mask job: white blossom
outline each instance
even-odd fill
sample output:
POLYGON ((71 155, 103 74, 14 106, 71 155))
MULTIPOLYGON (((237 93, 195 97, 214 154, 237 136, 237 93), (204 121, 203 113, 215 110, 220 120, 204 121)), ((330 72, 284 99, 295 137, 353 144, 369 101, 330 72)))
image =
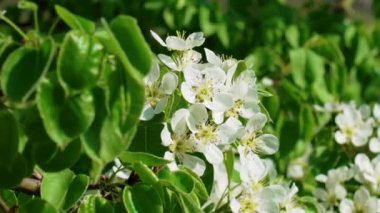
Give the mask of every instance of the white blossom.
POLYGON ((369 191, 364 187, 360 187, 359 189, 355 191, 354 198, 354 200, 348 199, 346 198, 341 201, 339 207, 340 212, 345 213, 353 213, 357 212, 368 213, 377 213, 380 206, 378 206, 378 202, 376 197, 371 197, 369 191))

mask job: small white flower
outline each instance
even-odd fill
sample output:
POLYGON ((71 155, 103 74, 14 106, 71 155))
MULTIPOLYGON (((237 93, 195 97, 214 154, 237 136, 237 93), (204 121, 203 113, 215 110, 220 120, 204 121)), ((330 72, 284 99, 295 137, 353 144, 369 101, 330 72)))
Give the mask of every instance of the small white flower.
POLYGON ((344 186, 343 183, 353 177, 353 171, 346 167, 340 167, 340 168, 329 170, 328 175, 318 175, 316 178, 317 181, 325 183, 325 189, 319 188, 316 189, 314 195, 320 200, 321 200, 323 205, 327 208, 332 208, 338 206, 340 200, 344 199, 347 195, 347 191, 344 186))
POLYGON ((208 113, 206 107, 202 104, 193 104, 189 109, 190 114, 187 120, 188 127, 192 133, 192 137, 196 142, 196 150, 203 153, 208 161, 212 164, 220 164, 223 160, 223 154, 221 150, 218 146, 228 145, 236 136, 236 131, 239 131, 241 124, 238 120, 231 120, 219 126, 209 122, 208 119, 208 113))
POLYGON ((295 197, 298 191, 298 187, 294 184, 290 187, 287 185, 282 184, 280 185, 273 185, 269 186, 275 196, 272 198, 279 206, 280 211, 283 212, 302 213, 306 212, 301 208, 300 208, 299 204, 296 202, 295 197))
POLYGON ((369 192, 368 191, 365 187, 361 187, 355 192, 354 196, 354 200, 348 199, 346 198, 342 200, 339 206, 339 208, 340 212, 349 213, 361 212, 364 213, 377 213, 379 208, 376 197, 371 197, 369 192))
POLYGON ((378 127, 377 132, 377 137, 375 137, 371 138, 370 142, 369 143, 369 150, 374 153, 380 153, 380 127, 378 127))
POLYGON ((247 153, 246 153, 242 147, 238 147, 238 150, 240 158, 240 166, 239 170, 240 174, 240 178, 243 182, 256 187, 256 189, 258 189, 262 187, 261 183, 260 182, 265 178, 268 173, 268 171, 264 162, 255 154, 251 152, 247 153))
POLYGON ((131 170, 127 169, 122 165, 121 161, 117 158, 114 161, 114 166, 112 167, 112 171, 117 173, 115 175, 118 179, 127 180, 130 176, 132 172, 131 170))
POLYGON ((248 191, 243 191, 243 192, 239 197, 235 198, 232 199, 230 203, 230 207, 233 213, 244 213, 261 212, 265 212, 272 213, 278 212, 278 207, 274 201, 273 198, 275 196, 271 189, 267 188, 263 188, 256 193, 252 193, 248 191))
POLYGON ((358 147, 363 146, 368 142, 368 138, 372 133, 372 125, 370 120, 363 120, 366 116, 365 111, 361 110, 356 110, 354 106, 350 105, 343 106, 343 112, 337 115, 335 119, 336 124, 338 125, 339 129, 335 134, 335 140, 340 144, 350 143, 351 142, 354 146, 358 147))
POLYGON ((175 112, 171 120, 171 129, 173 133, 170 132, 167 124, 165 124, 161 134, 162 145, 169 147, 169 151, 166 152, 164 158, 172 161, 168 166, 171 171, 179 170, 176 162, 176 156, 183 165, 194 171, 194 172, 200 176, 202 176, 205 170, 205 165, 204 161, 197 157, 187 154, 196 151, 195 145, 196 146, 195 142, 188 136, 188 132, 186 121, 189 115, 189 111, 185 109, 181 109, 175 112))
POLYGON ((267 120, 266 116, 262 113, 256 113, 247 123, 244 132, 239 139, 239 144, 238 148, 242 149, 246 152, 253 152, 259 154, 271 155, 277 152, 279 148, 279 144, 278 139, 274 135, 268 134, 261 134, 261 129, 264 127, 267 120))
MULTIPOLYGON (((192 104, 197 103, 204 103, 206 107, 211 108, 213 98, 218 94, 225 90, 225 86, 224 84, 226 80, 226 75, 224 71, 217 67, 209 67, 202 69, 201 67, 192 65, 187 67, 184 72, 185 81, 181 85, 181 91, 185 100, 192 104)), ((223 99, 220 104, 225 106, 226 109, 232 104, 232 100, 223 99)))
POLYGON ((145 93, 146 97, 145 98, 145 102, 142 114, 140 117, 141 120, 149 120, 153 118, 155 114, 159 114, 164 110, 167 103, 169 97, 174 91, 177 87, 178 83, 178 79, 177 75, 171 72, 167 72, 162 78, 161 81, 159 80, 160 74, 159 66, 156 62, 152 67, 152 68, 149 74, 144 78, 145 88, 145 93))
POLYGON ((371 187, 375 190, 379 190, 380 184, 380 155, 379 155, 370 161, 370 160, 367 155, 361 153, 355 156, 355 164, 359 172, 355 177, 359 182, 364 183, 369 183, 371 187))
POLYGON ((161 37, 157 35, 153 30, 150 31, 154 39, 158 42, 163 46, 168 48, 170 50, 175 50, 182 51, 189 50, 195 47, 201 46, 204 42, 205 41, 204 34, 201 32, 196 32, 191 34, 185 39, 181 37, 177 36, 168 36, 165 41, 165 43, 161 38, 161 37))

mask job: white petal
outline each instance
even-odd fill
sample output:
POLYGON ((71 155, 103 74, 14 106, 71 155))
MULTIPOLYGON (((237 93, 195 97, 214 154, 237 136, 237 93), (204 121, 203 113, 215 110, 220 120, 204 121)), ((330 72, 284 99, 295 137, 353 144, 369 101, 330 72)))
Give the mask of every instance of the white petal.
POLYGON ((323 189, 319 188, 317 188, 314 193, 314 196, 322 201, 327 201, 327 200, 329 196, 327 192, 323 189))
POLYGON ((155 115, 154 110, 151 106, 151 105, 147 103, 148 104, 145 104, 141 115, 140 118, 140 120, 144 120, 144 121, 152 119, 154 116, 155 115))
POLYGON ((183 72, 184 74, 185 81, 191 84, 192 85, 197 86, 201 83, 203 79, 201 70, 200 70, 194 65, 190 65, 185 68, 183 72))
POLYGON ((181 135, 187 132, 187 124, 186 122, 187 118, 190 114, 188 110, 186 109, 179 109, 174 113, 172 118, 171 121, 171 125, 172 129, 176 134, 181 135))
POLYGON ((213 100, 211 103, 208 107, 210 110, 218 112, 224 112, 232 107, 233 103, 233 97, 228 93, 218 93, 220 94, 216 94, 213 98, 213 100))
POLYGON ((175 171, 179 170, 179 169, 175 160, 175 155, 172 153, 168 151, 166 153, 165 151, 164 158, 164 159, 172 161, 171 163, 167 164, 168 167, 170 171, 175 171))
POLYGON ((166 44, 165 43, 158 34, 157 35, 154 31, 150 30, 150 32, 154 39, 161 45, 165 47, 166 47, 166 44))
POLYGON ((157 114, 162 113, 160 112, 164 111, 165 108, 168 100, 168 97, 164 97, 162 98, 158 101, 156 106, 154 110, 154 113, 157 114))
POLYGON ((368 138, 364 137, 358 135, 354 135, 352 138, 352 144, 357 147, 363 146, 367 143, 367 139, 368 138))
POLYGON ((364 204, 370 197, 370 195, 367 189, 363 187, 360 187, 359 189, 355 191, 354 198, 355 203, 360 203, 364 204))
POLYGON ((225 82, 226 78, 226 74, 223 70, 218 67, 211 67, 203 70, 205 75, 205 78, 213 85, 219 84, 223 84, 225 82))
POLYGON ((369 148, 371 152, 376 153, 380 153, 380 139, 378 138, 372 138, 369 143, 369 148))
POLYGON ((230 203, 230 207, 233 213, 239 213, 240 211, 241 205, 238 200, 234 199, 232 199, 230 203))
POLYGON ((224 119, 224 112, 220 112, 212 111, 212 115, 213 119, 216 124, 220 124, 223 123, 224 119))
POLYGON ((206 168, 205 162, 201 159, 195 156, 190 155, 188 154, 184 154, 183 157, 183 165, 187 167, 193 171, 199 176, 201 176, 203 175, 206 168))
POLYGON ((223 162, 223 154, 221 150, 216 146, 213 144, 209 144, 205 147, 204 154, 207 160, 210 164, 219 164, 223 162))
POLYGON ((265 134, 258 137, 257 140, 260 140, 264 143, 260 143, 260 148, 259 148, 262 153, 267 155, 271 155, 277 152, 279 148, 279 143, 278 138, 273 135, 269 134, 265 134))
POLYGON ((194 104, 196 100, 196 94, 194 90, 193 89, 192 85, 187 82, 183 82, 181 85, 181 92, 185 100, 190 103, 194 104))
POLYGON ((189 35, 186 40, 186 47, 187 49, 191 49, 195 47, 200 46, 204 43, 205 40, 203 32, 196 32, 189 35))
POLYGON ((168 67, 174 70, 178 71, 180 70, 176 63, 175 62, 172 58, 166 55, 162 54, 158 54, 158 57, 162 63, 163 63, 168 67))
POLYGON ((320 182, 321 182, 325 183, 327 180, 327 176, 323 174, 318 174, 320 175, 317 175, 315 179, 320 182))
POLYGON ((341 185, 339 184, 337 185, 336 185, 334 190, 335 194, 338 199, 342 199, 346 197, 347 193, 346 189, 341 185))
POLYGON ((171 138, 171 134, 168 128, 166 123, 164 123, 164 127, 163 130, 162 130, 160 135, 162 143, 165 146, 170 146, 173 142, 171 138))
POLYGON ((357 165, 361 171, 367 172, 368 173, 372 173, 373 171, 373 169, 370 161, 367 155, 360 153, 361 154, 357 154, 355 158, 355 165, 357 165))
POLYGON ((144 80, 145 84, 150 85, 157 81, 160 75, 159 64, 157 63, 153 63, 149 72, 147 76, 145 76, 144 80))
POLYGON ((189 108, 190 115, 187 120, 188 126, 191 131, 196 132, 199 127, 204 126, 206 122, 208 119, 208 115, 206 107, 202 104, 195 104, 190 107, 189 108))
POLYGON ((250 132, 258 131, 262 129, 265 125, 267 121, 267 117, 262 113, 255 113, 252 118, 247 122, 246 129, 250 132))
POLYGON ((206 58, 209 63, 219 66, 222 64, 222 60, 217 56, 216 55, 214 52, 206 48, 204 48, 205 50, 206 58))
POLYGON ((346 134, 342 133, 341 131, 337 131, 334 136, 336 141, 337 141, 338 144, 343 144, 347 143, 347 138, 346 134))
POLYGON ((339 211, 342 213, 353 213, 355 210, 354 204, 352 200, 347 199, 343 199, 340 203, 339 207, 339 211))
POLYGON ((172 94, 175 89, 177 88, 178 84, 178 79, 177 75, 171 72, 169 72, 165 74, 162 79, 161 86, 162 91, 166 94, 172 94))
POLYGON ((166 39, 166 44, 169 49, 182 51, 187 49, 186 44, 186 42, 182 39, 175 36, 168 36, 166 39))
POLYGON ((373 112, 374 116, 378 119, 380 119, 380 104, 375 104, 373 110, 373 112))

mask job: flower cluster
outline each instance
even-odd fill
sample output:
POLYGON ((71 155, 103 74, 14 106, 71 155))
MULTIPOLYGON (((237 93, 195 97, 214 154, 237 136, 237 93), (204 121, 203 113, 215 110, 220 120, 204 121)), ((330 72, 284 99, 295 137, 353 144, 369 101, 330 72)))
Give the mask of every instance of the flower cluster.
POLYGON ((328 211, 333 211, 339 209, 340 212, 362 212, 373 213, 377 212, 380 207, 380 172, 380 105, 376 104, 371 109, 368 105, 364 105, 357 107, 352 103, 343 103, 341 104, 326 104, 324 108, 319 107, 317 110, 338 113, 335 118, 335 123, 339 129, 335 133, 334 138, 337 143, 344 146, 349 147, 350 155, 354 155, 351 164, 334 169, 330 169, 326 175, 322 174, 316 177, 317 182, 324 183, 325 188, 317 188, 314 195, 320 200, 320 209, 328 211))
POLYGON ((254 71, 245 64, 238 66, 244 62, 218 55, 205 47, 204 51, 205 59, 194 48, 201 46, 205 40, 202 33, 191 33, 186 39, 183 35, 169 36, 164 40, 151 30, 153 37, 164 47, 171 51, 170 55, 160 54, 150 73, 145 79, 146 95, 146 101, 141 120, 150 120, 158 113, 165 112, 166 120, 161 135, 162 144, 168 149, 164 157, 172 162, 167 166, 173 171, 178 170, 180 165, 187 167, 200 176, 204 175, 206 164, 210 164, 214 170, 214 183, 210 198, 206 205, 213 203, 216 208, 221 205, 228 205, 233 212, 303 212, 296 200, 297 186, 276 181, 276 172, 272 161, 263 157, 275 154, 279 148, 279 141, 274 135, 266 133, 264 129, 267 122, 267 116, 261 112, 258 88, 254 71), (233 155, 233 171, 241 177, 236 180, 228 178, 225 155, 227 152, 233 155), (180 99, 180 106, 172 113, 166 113, 168 100, 174 96, 180 99))

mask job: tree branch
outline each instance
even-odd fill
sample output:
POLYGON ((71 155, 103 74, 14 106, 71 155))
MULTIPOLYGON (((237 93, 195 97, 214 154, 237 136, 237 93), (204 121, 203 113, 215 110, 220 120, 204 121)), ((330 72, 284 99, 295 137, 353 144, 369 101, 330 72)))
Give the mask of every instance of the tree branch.
POLYGON ((15 190, 18 191, 28 194, 33 195, 40 195, 40 192, 41 180, 39 180, 31 178, 24 178, 20 184, 15 190))
POLYGON ((10 210, 10 208, 8 206, 0 196, 0 209, 1 209, 5 212, 9 212, 10 210))

